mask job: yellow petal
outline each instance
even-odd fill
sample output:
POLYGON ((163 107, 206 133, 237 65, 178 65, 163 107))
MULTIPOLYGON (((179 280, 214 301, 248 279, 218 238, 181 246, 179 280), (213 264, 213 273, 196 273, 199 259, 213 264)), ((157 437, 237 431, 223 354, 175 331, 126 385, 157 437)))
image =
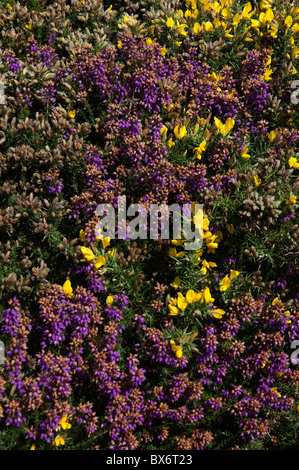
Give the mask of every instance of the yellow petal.
POLYGON ((169 312, 170 310, 169 315, 176 315, 180 313, 180 311, 176 306, 169 304, 168 303, 169 312))
POLYGON ((222 317, 226 312, 223 310, 219 308, 216 309, 212 311, 211 310, 211 314, 216 318, 219 319, 223 318, 222 317))
POLYGON ((220 286, 221 284, 220 291, 224 292, 225 291, 230 287, 231 283, 231 282, 228 276, 224 277, 221 281, 220 286))
POLYGON ((195 294, 194 290, 191 289, 187 291, 186 295, 186 299, 188 303, 190 303, 194 302, 195 294))
POLYGON ((72 120, 75 116, 76 115, 76 111, 74 110, 73 110, 69 112, 68 115, 72 120))
POLYGON ((177 276, 176 276, 173 283, 169 284, 176 289, 181 285, 181 281, 179 277, 177 276))
POLYGON ((86 247, 81 247, 81 251, 85 259, 85 260, 90 261, 92 261, 95 257, 94 253, 93 252, 90 248, 86 247))
POLYGON ((112 305, 114 301, 114 300, 113 296, 109 296, 111 295, 107 296, 106 300, 106 304, 108 305, 112 305))
POLYGON ((168 19, 167 17, 166 26, 172 29, 175 24, 174 20, 170 17, 168 19))
POLYGON ((299 164, 296 158, 294 157, 290 157, 288 161, 290 167, 295 168, 295 169, 299 168, 299 164))
POLYGON ((68 280, 66 281, 65 282, 62 287, 63 291, 66 295, 67 296, 70 298, 73 296, 73 290, 71 284, 72 283, 68 280))
POLYGON ((177 302, 178 308, 182 311, 184 311, 186 308, 188 304, 187 300, 185 298, 182 294, 183 293, 178 293, 178 297, 177 302))
POLYGON ((285 20, 285 25, 289 28, 292 26, 293 22, 293 20, 292 16, 288 15, 285 20))
POLYGON ((105 265, 106 261, 105 257, 102 255, 98 255, 100 256, 97 256, 95 264, 96 269, 98 269, 104 265, 105 265))
POLYGON ((175 354, 177 358, 181 358, 182 356, 182 347, 178 346, 175 352, 175 354))
POLYGON ((111 241, 110 237, 106 237, 102 239, 102 244, 105 249, 110 243, 110 239, 111 241))
POLYGON ((65 442, 62 436, 60 436, 60 435, 56 437, 54 443, 55 441, 55 444, 57 447, 61 445, 65 445, 65 442))
POLYGON ((211 303, 216 299, 212 298, 209 287, 206 287, 203 292, 200 301, 202 303, 211 303))
POLYGON ((236 270, 230 270, 230 279, 234 279, 238 277, 240 273, 236 270))

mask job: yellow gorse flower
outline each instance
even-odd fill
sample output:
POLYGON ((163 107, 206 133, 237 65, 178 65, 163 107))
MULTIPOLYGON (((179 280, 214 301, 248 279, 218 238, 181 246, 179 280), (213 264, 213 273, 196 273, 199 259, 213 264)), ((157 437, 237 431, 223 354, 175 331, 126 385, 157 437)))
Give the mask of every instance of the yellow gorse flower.
POLYGON ((286 202, 287 205, 292 205, 296 203, 296 197, 292 195, 291 195, 287 201, 286 202))
POLYGON ((209 262, 204 259, 202 262, 202 268, 200 269, 201 273, 205 275, 207 272, 208 269, 210 272, 212 267, 217 267, 217 264, 213 262, 209 262))
POLYGON ((271 391, 273 391, 277 396, 278 397, 280 398, 281 397, 281 393, 279 391, 278 393, 277 387, 271 387, 271 391))
POLYGON ((203 229, 204 231, 208 231, 209 229, 209 224, 210 222, 208 218, 207 217, 203 217, 203 229))
POLYGON ((197 134, 198 131, 200 127, 199 123, 197 123, 194 128, 193 133, 194 135, 197 134))
MULTIPOLYGON (((289 310, 286 310, 284 313, 284 314, 287 318, 291 316, 291 314, 289 310)), ((287 319, 286 322, 287 323, 289 324, 292 323, 291 319, 287 319)))
POLYGON ((101 239, 103 247, 106 248, 108 246, 109 246, 111 238, 110 240, 110 237, 106 237, 102 239, 101 239))
POLYGON ((73 110, 69 112, 68 115, 72 120, 75 116, 76 115, 76 111, 74 110, 73 110))
POLYGON ((299 49, 296 45, 293 50, 291 55, 292 59, 298 58, 297 57, 299 53, 299 49))
POLYGON ((98 255, 95 262, 95 268, 98 269, 104 265, 105 265, 106 261, 106 258, 102 255, 98 255))
POLYGON ((229 30, 225 32, 225 37, 229 38, 233 38, 235 36, 232 34, 230 34, 231 30, 231 27, 229 30))
POLYGON ((235 270, 230 270, 230 279, 234 279, 238 277, 240 273, 239 271, 235 270))
POLYGON ((252 6, 250 2, 247 2, 242 11, 242 18, 246 20, 250 20, 254 12, 251 12, 252 8, 252 6))
POLYGON ((85 242, 86 241, 85 236, 85 232, 82 228, 79 233, 79 237, 82 242, 85 242))
POLYGON ((220 286, 220 291, 223 292, 224 292, 230 287, 231 283, 231 282, 228 276, 224 277, 221 281, 220 286))
POLYGON ((177 29, 179 33, 180 34, 185 36, 186 34, 187 36, 187 31, 184 29, 188 27, 186 24, 180 24, 177 20, 177 29))
POLYGON ((270 29, 270 34, 273 38, 277 38, 278 29, 272 25, 270 29))
POLYGON ((207 129, 205 129, 203 137, 204 137, 205 141, 208 141, 209 140, 211 135, 210 134, 209 130, 207 129))
POLYGON ((260 5, 260 9, 262 10, 266 10, 271 7, 273 0, 261 0, 260 5))
POLYGON ((193 289, 189 289, 186 294, 186 299, 188 303, 194 303, 200 301, 201 297, 202 297, 202 293, 196 293, 193 289))
POLYGON ((196 22, 195 22, 193 26, 193 30, 195 34, 199 34, 202 31, 203 27, 200 23, 196 22))
POLYGON ((265 72, 262 76, 261 79, 262 77, 265 81, 269 81, 272 80, 272 76, 271 78, 270 76, 273 72, 270 67, 267 67, 266 71, 265 72))
POLYGON ((197 8, 197 0, 184 0, 186 1, 186 5, 187 5, 189 9, 194 10, 197 8))
POLYGON ((249 147, 245 146, 241 153, 241 157, 245 159, 249 159, 250 157, 250 155, 248 153, 248 148, 249 147))
POLYGON ((181 139, 187 134, 187 131, 185 125, 181 126, 179 126, 177 125, 174 129, 174 133, 176 137, 176 138, 181 139))
POLYGON ((199 300, 200 303, 206 303, 208 304, 214 302, 215 299, 211 296, 211 293, 209 287, 205 287, 205 289, 200 293, 199 300))
POLYGON ((215 253, 215 249, 218 248, 218 242, 216 242, 217 236, 218 235, 211 235, 213 234, 209 231, 204 233, 203 237, 208 248, 207 254, 208 253, 215 253))
POLYGON ((237 26, 240 22, 242 18, 242 16, 238 13, 236 13, 233 18, 232 26, 233 24, 233 26, 237 26))
POLYGON ((208 74, 208 76, 211 82, 216 83, 220 80, 219 75, 218 75, 214 72, 211 73, 213 74, 208 74))
POLYGON ((175 305, 174 305, 171 303, 168 304, 169 311, 169 315, 176 315, 180 313, 180 312, 179 308, 175 305))
POLYGON ((267 12, 261 12, 259 16, 259 22, 262 24, 260 25, 265 25, 272 22, 274 18, 274 14, 272 8, 269 8, 265 11, 267 12))
POLYGON ((180 239, 176 240, 178 239, 172 239, 171 242, 173 245, 178 246, 182 246, 184 243, 184 241, 180 239))
POLYGON ((55 439, 54 442, 57 447, 61 445, 63 445, 61 446, 65 445, 65 442, 62 436, 58 435, 55 439))
POLYGON ((145 41, 148 46, 153 44, 155 41, 154 42, 151 38, 147 38, 146 41, 145 41))
POLYGON ((223 310, 219 308, 216 309, 211 311, 211 313, 215 318, 220 319, 221 319, 226 312, 223 310))
POLYGON ((73 296, 73 290, 71 284, 72 283, 68 280, 66 280, 62 287, 63 292, 64 292, 67 297, 72 298, 73 296))
POLYGON ((253 177, 251 178, 253 182, 254 182, 256 186, 258 186, 262 183, 261 182, 258 177, 257 175, 253 175, 255 176, 251 176, 253 177))
POLYGON ((188 304, 188 302, 185 297, 184 297, 182 293, 179 292, 178 294, 177 301, 177 305, 180 310, 183 311, 185 310, 188 304))
POLYGON ((113 248, 112 250, 108 250, 106 254, 105 255, 106 260, 108 257, 113 257, 114 253, 115 253, 115 249, 113 248))
POLYGON ((209 287, 206 287, 203 292, 202 297, 202 301, 206 303, 211 303, 215 301, 215 300, 211 295, 211 293, 209 287))
POLYGON ((183 251, 179 252, 178 253, 175 247, 171 247, 173 248, 170 248, 168 254, 169 252, 169 256, 171 256, 175 258, 180 258, 184 256, 186 254, 183 251))
MULTIPOLYGON (((192 288, 188 290, 185 297, 181 292, 179 292, 177 298, 170 298, 170 301, 168 305, 169 311, 169 315, 176 315, 182 312, 187 308, 188 304, 199 302, 202 303, 212 303, 215 299, 212 298, 210 291, 208 287, 206 287, 203 292, 196 293, 192 288)), ((175 283, 170 285, 178 288, 181 283, 180 279, 175 277, 175 283)))
MULTIPOLYGON (((193 259, 200 259, 201 253, 202 255, 203 250, 196 250, 194 253, 193 257, 195 258, 193 259)), ((195 240, 196 242, 200 242, 201 240, 201 238, 197 238, 196 236, 195 240)), ((196 264, 198 264, 197 262, 196 264)))
POLYGON ((294 23, 292 27, 293 34, 294 33, 295 33, 299 32, 299 25, 298 23, 294 23))
POLYGON ((160 135, 162 136, 166 136, 168 130, 166 126, 164 125, 163 125, 160 131, 160 135))
POLYGON ((113 296, 109 296, 111 295, 107 296, 106 300, 106 304, 108 305, 112 305, 114 301, 114 300, 113 296))
POLYGON ((288 15, 285 20, 284 24, 286 25, 288 29, 292 26, 293 22, 293 20, 292 16, 288 15))
POLYGON ((224 8, 221 13, 221 14, 224 18, 229 19, 231 15, 230 12, 227 8, 224 8))
POLYGON ((84 257, 81 261, 90 261, 94 260, 95 256, 93 252, 90 248, 82 246, 81 249, 81 251, 84 257))
POLYGON ((211 4, 211 8, 216 14, 220 12, 222 8, 222 6, 216 1, 212 3, 211 4))
POLYGON ((170 148, 174 146, 175 145, 175 141, 174 143, 171 137, 168 141, 168 145, 170 148))
POLYGON ((225 123, 223 124, 220 119, 219 119, 216 117, 214 117, 214 121, 218 130, 222 135, 224 137, 233 129, 235 122, 235 120, 231 118, 227 118, 225 123))
POLYGON ((168 106, 167 103, 168 102, 164 103, 163 107, 168 111, 170 111, 174 106, 171 102, 168 106))
POLYGON ((62 428, 64 430, 70 429, 72 427, 70 423, 67 420, 67 416, 63 416, 59 422, 59 429, 62 428))
POLYGON ((214 27, 213 29, 213 24, 209 21, 203 23, 203 27, 206 32, 210 32, 213 31, 214 27))
POLYGON ((195 153, 195 157, 201 160, 202 154, 206 149, 207 145, 207 143, 204 139, 199 146, 199 147, 194 148, 193 152, 195 153))
POLYGON ((181 285, 181 281, 179 277, 177 276, 176 276, 172 284, 171 282, 170 286, 174 287, 176 289, 178 289, 181 285))
POLYGON ((166 26, 172 29, 173 28, 175 24, 174 20, 170 17, 168 19, 167 17, 166 26))
POLYGON ((191 22, 195 19, 197 18, 199 11, 198 13, 198 9, 192 10, 194 11, 187 9, 185 13, 185 16, 186 20, 191 22))
POLYGON ((181 346, 176 345, 174 341, 172 340, 170 340, 170 343, 172 351, 176 353, 175 354, 177 358, 181 358, 182 356, 182 354, 183 350, 181 346))
POLYGON ((168 305, 169 311, 169 315, 176 315, 184 311, 186 308, 188 304, 188 302, 184 296, 179 291, 177 298, 175 299, 171 297, 168 305))
POLYGON ((294 157, 290 157, 288 161, 288 163, 291 168, 295 168, 295 169, 299 168, 299 164, 296 158, 294 157))

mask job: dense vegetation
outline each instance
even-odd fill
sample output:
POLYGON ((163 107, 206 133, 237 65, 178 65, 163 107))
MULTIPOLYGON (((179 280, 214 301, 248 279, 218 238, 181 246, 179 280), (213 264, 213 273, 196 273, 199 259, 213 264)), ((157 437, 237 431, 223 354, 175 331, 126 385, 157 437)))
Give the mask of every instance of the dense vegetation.
POLYGON ((4 103, 0 105, 0 285, 0 336, 4 349, 4 363, 0 367, 0 450, 94 449, 165 450, 298 449, 299 373, 292 344, 299 339, 298 227, 299 111, 299 75, 299 8, 296 1, 266 0, 247 2, 239 0, 151 0, 106 2, 97 0, 0 1, 0 80, 4 85, 4 103), (203 243, 200 249, 186 250, 186 239, 114 239, 97 232, 97 206, 105 203, 117 208, 120 195, 148 210, 152 204, 190 204, 193 214, 197 203, 203 205, 203 243))

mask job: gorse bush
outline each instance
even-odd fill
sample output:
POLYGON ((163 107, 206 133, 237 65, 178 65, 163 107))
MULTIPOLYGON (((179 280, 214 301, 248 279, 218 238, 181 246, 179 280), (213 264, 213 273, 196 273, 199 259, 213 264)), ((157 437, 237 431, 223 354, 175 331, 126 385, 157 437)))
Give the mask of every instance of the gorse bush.
POLYGON ((293 345, 299 339, 298 224, 299 115, 295 88, 299 64, 299 7, 277 0, 247 3, 230 0, 107 2, 79 0, 0 2, 0 72, 4 86, 4 103, 0 105, 0 210, 1 244, 0 273, 1 291, 0 338, 4 346, 4 362, 0 367, 0 449, 174 450, 298 449, 299 375, 293 345), (188 250, 185 239, 114 239, 96 230, 100 219, 95 210, 102 203, 117 208, 120 197, 126 197, 127 204, 141 204, 148 211, 152 204, 190 204, 190 218, 196 225, 195 204, 203 204, 203 243, 200 249, 188 250))

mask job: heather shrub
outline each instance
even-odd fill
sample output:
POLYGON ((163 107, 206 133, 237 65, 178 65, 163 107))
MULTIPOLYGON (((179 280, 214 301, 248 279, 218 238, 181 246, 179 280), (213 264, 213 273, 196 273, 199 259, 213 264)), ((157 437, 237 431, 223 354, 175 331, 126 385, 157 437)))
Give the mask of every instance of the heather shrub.
MULTIPOLYGON (((298 365, 294 359, 294 343, 299 340, 298 239, 298 108, 294 86, 298 73, 299 10, 294 1, 284 5, 278 0, 251 2, 191 0, 123 2, 52 1, 0 3, 0 72, 5 89, 4 103, 0 105, 0 218, 1 238, 0 279, 1 285, 0 338, 4 346, 4 363, 0 365, 0 449, 170 450, 298 449, 298 365), (148 212, 153 204, 190 205, 189 220, 196 226, 195 205, 203 206, 202 246, 189 251, 186 236, 151 239, 111 237, 96 230, 101 219, 95 209, 105 203, 117 210, 120 197, 125 197, 127 205, 141 204, 148 212)), ((117 218, 115 228, 118 236, 122 228, 117 218)), ((132 215, 125 220, 127 230, 132 220, 132 215)))

